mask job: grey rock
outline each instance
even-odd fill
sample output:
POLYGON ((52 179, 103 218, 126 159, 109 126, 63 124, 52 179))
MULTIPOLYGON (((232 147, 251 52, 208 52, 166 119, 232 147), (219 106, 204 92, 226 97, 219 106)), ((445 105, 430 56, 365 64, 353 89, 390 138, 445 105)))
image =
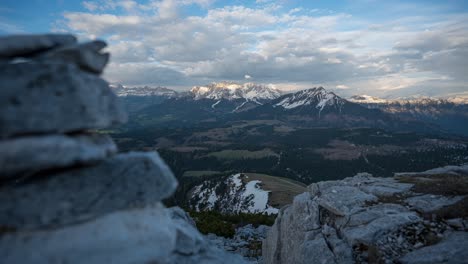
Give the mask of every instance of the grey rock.
POLYGON ((63 132, 71 132, 89 129, 104 128, 125 122, 127 117, 115 94, 111 90, 105 81, 94 75, 81 71, 76 65, 57 62, 25 62, 13 64, 0 65, 0 111, 0 137, 10 136, 20 134, 63 132))
POLYGON ((300 248, 301 252, 301 258, 300 262, 279 262, 282 263, 296 263, 300 264, 313 263, 317 263, 324 264, 333 263, 337 264, 338 263, 335 259, 333 252, 329 248, 326 241, 320 233, 316 238, 312 240, 308 240, 303 243, 300 248))
POLYGON ((453 218, 455 219, 450 219, 446 220, 446 223, 452 227, 453 227, 460 230, 465 228, 464 224, 463 223, 463 219, 461 218, 453 218))
POLYGON ((262 225, 255 227, 249 223, 248 225, 236 228, 235 235, 231 238, 219 237, 213 234, 209 234, 205 236, 210 243, 216 246, 221 249, 240 255, 247 261, 257 263, 263 263, 262 260, 261 252, 259 249, 251 247, 252 243, 260 243, 266 236, 266 234, 270 227, 262 225))
POLYGON ((265 264, 266 263, 272 263, 270 264, 280 263, 282 257, 281 253, 283 245, 282 229, 282 222, 286 217, 286 213, 289 209, 290 205, 285 205, 287 206, 282 207, 279 212, 275 220, 274 224, 271 228, 267 233, 267 238, 264 239, 262 245, 262 251, 265 264))
POLYGON ((267 238, 262 245, 264 259, 265 263, 304 263, 305 257, 302 245, 308 240, 307 234, 313 232, 320 233, 319 205, 312 198, 310 194, 306 192, 295 197, 292 205, 281 209, 273 226, 268 232, 267 238))
POLYGON ((392 178, 388 178, 370 185, 364 185, 360 186, 360 189, 365 192, 380 197, 391 196, 399 194, 408 192, 413 186, 413 184, 404 183, 400 183, 395 180, 392 178))
POLYGON ((194 226, 177 216, 181 212, 177 209, 165 209, 160 202, 153 206, 140 209, 125 210, 111 213, 94 219, 58 228, 48 229, 31 232, 15 232, 4 234, 0 239, 0 254, 2 258, 2 263, 139 263, 233 263, 246 263, 240 256, 228 253, 209 244, 194 226))
POLYGON ((368 207, 357 213, 350 216, 346 226, 352 227, 365 225, 379 218, 383 217, 387 215, 392 215, 410 212, 407 208, 401 205, 393 204, 380 204, 368 207))
POLYGON ((74 44, 77 40, 73 35, 65 34, 45 34, 43 35, 14 35, 10 36, 0 37, 0 58, 26 57, 35 55, 44 51, 61 46, 74 44))
POLYGON ((443 207, 452 205, 462 200, 465 196, 454 196, 450 197, 438 195, 424 194, 426 195, 422 195, 411 197, 406 199, 405 202, 420 212, 424 212, 425 213, 437 210, 443 208, 443 207))
POLYGON ((19 232, 3 235, 0 239, 0 254, 2 258, 2 263, 113 263, 147 263, 169 259, 176 242, 176 233, 171 229, 172 223, 170 217, 160 204, 156 204, 154 208, 138 209, 112 213, 89 221, 57 229, 44 230, 33 232, 19 232))
POLYGON ((333 253, 334 259, 337 263, 354 263, 353 259, 353 255, 352 248, 344 241, 338 236, 336 229, 325 224, 322 229, 322 233, 325 240, 329 249, 333 253))
POLYGON ((118 155, 104 161, 95 166, 81 168, 59 172, 13 186, 5 186, 0 189, 0 226, 8 227, 20 230, 35 230, 46 227, 54 227, 78 222, 116 211, 150 205, 170 196, 176 189, 177 183, 171 171, 155 152, 153 153, 131 153, 118 155))
POLYGON ((349 244, 361 244, 370 245, 374 244, 381 235, 392 232, 397 231, 401 227, 413 223, 417 222, 422 221, 416 212, 394 213, 390 211, 386 211, 384 214, 367 224, 359 226, 351 227, 347 227, 343 229, 343 233, 349 244))
POLYGON ((94 163, 104 159, 117 152, 117 148, 109 136, 102 134, 59 135, 29 136, 0 141, 0 149, 3 149, 0 153, 0 178, 4 178, 13 176, 27 172, 31 174, 47 169, 58 168, 62 168, 76 165, 94 163))
POLYGON ((190 216, 179 207, 174 207, 166 209, 166 210, 171 218, 172 226, 168 226, 176 233, 176 239, 175 246, 171 253, 172 253, 167 261, 161 261, 161 263, 193 264, 194 263, 228 263, 237 264, 246 263, 240 255, 228 253, 221 248, 214 245, 205 237, 199 233, 190 216))
POLYGON ((195 227, 196 227, 196 223, 195 222, 190 216, 190 215, 181 208, 177 206, 166 209, 170 212, 170 214, 172 219, 177 220, 181 220, 186 222, 195 227))
MULTIPOLYGON (((308 187, 309 197, 303 195, 297 196, 293 204, 282 209, 264 241, 263 250, 265 263, 371 263, 375 262, 388 263, 398 262, 402 256, 423 250, 425 245, 436 242, 442 237, 443 230, 450 230, 448 225, 435 218, 431 221, 422 219, 415 207, 407 206, 403 198, 416 195, 411 191, 412 185, 401 183, 392 178, 376 178, 366 174, 360 174, 356 176, 339 181, 331 181, 315 183, 308 187), (395 195, 397 199, 381 199, 382 197, 395 195)), ((467 257, 460 258, 456 255, 462 251, 466 251, 467 246, 466 231, 464 237, 456 240, 460 243, 452 243, 446 253, 441 253, 441 258, 434 258, 437 263, 466 263, 467 257)), ((434 199, 424 206, 433 208, 432 201, 436 204, 453 202, 454 197, 428 195, 423 201, 434 199)), ((431 257, 416 255, 404 263, 431 263, 431 257)), ((464 227, 463 218, 446 222, 453 226, 464 227)), ((435 247, 436 252, 443 251, 444 245, 440 249, 435 247)))
POLYGON ((104 68, 108 62, 110 57, 109 53, 101 53, 100 51, 108 45, 103 41, 97 40, 95 41, 67 46, 66 46, 51 50, 48 52, 40 56, 40 60, 41 59, 48 61, 56 61, 72 63, 78 66, 83 70, 98 74, 102 73, 104 68))
POLYGON ((334 214, 340 216, 350 215, 353 211, 359 210, 359 208, 367 202, 372 202, 378 199, 376 196, 362 192, 359 188, 350 186, 334 186, 328 188, 326 192, 322 192, 322 195, 318 199, 319 205, 325 208, 334 214))
POLYGON ((445 238, 440 242, 434 245, 421 248, 417 250, 410 252, 400 259, 401 263, 416 264, 430 264, 443 263, 458 264, 467 263, 468 259, 468 232, 453 232, 444 234, 445 238))

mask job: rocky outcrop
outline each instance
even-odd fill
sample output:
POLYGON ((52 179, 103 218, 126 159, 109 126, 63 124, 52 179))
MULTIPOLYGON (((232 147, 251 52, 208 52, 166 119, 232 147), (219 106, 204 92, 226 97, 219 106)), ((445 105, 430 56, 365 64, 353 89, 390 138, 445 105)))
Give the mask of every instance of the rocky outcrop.
POLYGON ((262 246, 262 241, 266 236, 267 232, 270 227, 263 225, 256 227, 250 224, 236 228, 234 236, 231 238, 222 237, 211 233, 207 235, 208 240, 220 248, 225 250, 231 252, 238 254, 244 257, 244 259, 251 263, 263 263, 262 252, 261 244, 262 246))
POLYGON ((468 175, 457 166, 448 171, 441 171, 437 173, 401 174, 393 178, 377 178, 364 173, 339 181, 330 181, 315 183, 308 187, 308 192, 296 196, 292 204, 281 209, 276 221, 263 242, 264 263, 466 263, 468 243, 468 190, 468 175))
POLYGON ((109 136, 93 131, 125 122, 126 115, 108 84, 99 77, 110 56, 99 51, 107 45, 101 41, 79 44, 72 35, 52 35, 14 36, 0 38, 0 244, 0 263, 244 263, 242 257, 231 254, 213 245, 199 233, 190 217, 180 208, 165 208, 161 201, 172 195, 178 184, 171 171, 156 152, 135 152, 118 154, 116 145, 109 136))

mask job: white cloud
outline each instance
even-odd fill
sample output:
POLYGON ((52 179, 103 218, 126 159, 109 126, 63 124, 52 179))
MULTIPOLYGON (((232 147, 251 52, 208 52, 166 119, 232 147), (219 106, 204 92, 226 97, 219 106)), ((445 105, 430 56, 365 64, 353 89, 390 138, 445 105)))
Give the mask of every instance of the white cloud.
POLYGON ((161 0, 140 4, 133 1, 102 0, 98 2, 87 1, 82 3, 90 12, 68 12, 63 14, 65 21, 64 29, 89 37, 99 37, 107 39, 111 43, 112 62, 106 75, 112 81, 158 85, 169 85, 173 83, 190 85, 219 80, 235 80, 242 81, 254 76, 256 81, 276 84, 285 88, 319 85, 349 91, 367 90, 366 94, 378 93, 382 91, 410 89, 423 83, 438 82, 440 92, 445 86, 456 87, 453 83, 468 82, 466 71, 468 64, 468 21, 463 15, 447 15, 443 17, 406 17, 386 22, 374 23, 343 13, 332 14, 296 8, 286 10, 276 5, 262 4, 256 7, 234 6, 211 8, 212 0, 161 0), (199 16, 187 16, 184 8, 190 5, 197 5, 208 10, 199 16), (118 16, 110 10, 121 9, 118 16), (175 83, 166 77, 179 78, 175 83), (344 24, 351 29, 342 29, 344 24))
POLYGON ((82 5, 88 10, 91 11, 95 11, 99 9, 99 7, 97 3, 88 1, 84 1, 83 3, 82 1, 82 5))
POLYGON ((335 88, 340 89, 349 89, 350 87, 346 85, 340 84, 341 85, 336 85, 335 88))

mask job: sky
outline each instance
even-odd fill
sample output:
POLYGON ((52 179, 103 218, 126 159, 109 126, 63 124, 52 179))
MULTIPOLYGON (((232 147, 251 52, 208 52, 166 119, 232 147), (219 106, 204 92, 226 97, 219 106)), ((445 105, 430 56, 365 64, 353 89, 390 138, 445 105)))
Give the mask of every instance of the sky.
POLYGON ((76 34, 80 40, 103 39, 108 42, 111 60, 103 76, 111 83, 118 83, 128 86, 164 86, 178 90, 186 90, 195 85, 202 85, 217 81, 254 82, 274 85, 281 90, 293 90, 322 86, 345 96, 356 94, 366 94, 388 98, 415 96, 435 96, 444 97, 458 95, 468 96, 468 0, 427 1, 417 0, 386 1, 374 0, 278 0, 229 1, 213 0, 90 0, 86 1, 68 0, 2 0, 0 4, 0 34, 57 32, 76 34))

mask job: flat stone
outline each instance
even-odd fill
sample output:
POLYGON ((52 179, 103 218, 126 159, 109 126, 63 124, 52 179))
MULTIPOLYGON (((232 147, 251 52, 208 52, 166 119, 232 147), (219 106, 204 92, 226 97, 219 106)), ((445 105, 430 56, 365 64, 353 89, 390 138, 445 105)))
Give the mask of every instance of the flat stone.
POLYGON ((454 232, 450 233, 444 233, 445 238, 437 244, 421 248, 417 250, 410 252, 400 259, 400 263, 415 264, 432 264, 443 263, 458 264, 467 263, 468 257, 468 232, 454 232))
POLYGON ((381 208, 370 208, 370 210, 365 212, 362 212, 362 214, 370 214, 368 212, 373 210, 379 214, 383 213, 381 216, 376 218, 370 222, 359 226, 347 227, 343 229, 342 233, 350 245, 360 244, 371 245, 376 242, 379 237, 383 234, 392 232, 397 230, 403 226, 422 221, 422 219, 414 212, 402 212, 398 213, 394 211, 390 210, 384 211, 382 213, 381 208))
POLYGON ((420 212, 424 212, 425 213, 434 211, 442 208, 448 206, 452 205, 462 200, 465 196, 450 196, 450 197, 438 195, 424 194, 426 195, 421 195, 408 198, 405 201, 406 203, 420 212))
POLYGON ((82 71, 76 65, 57 62, 23 62, 25 63, 5 64, 0 65, 0 114, 0 137, 4 137, 21 134, 67 132, 104 128, 125 122, 127 117, 123 108, 116 96, 109 87, 108 83, 96 76, 82 71))
POLYGON ((12 186, 4 186, 0 191, 0 226, 21 230, 35 230, 46 227, 54 227, 78 222, 116 211, 132 208, 139 208, 156 203, 169 196, 176 190, 177 182, 172 173, 156 152, 140 153, 139 152, 117 155, 94 166, 86 167, 63 171, 37 178, 12 186))
POLYGON ((10 36, 0 37, 0 58, 27 57, 32 56, 37 54, 60 46, 69 45, 73 44, 77 42, 76 38, 72 35, 66 34, 45 34, 43 35, 14 35, 10 36))
POLYGON ((401 205, 395 204, 380 204, 365 208, 359 212, 350 216, 346 226, 352 227, 364 225, 369 223, 379 218, 383 217, 387 215, 393 215, 401 213, 406 213, 410 211, 407 208, 401 205))
POLYGON ((108 45, 103 41, 97 40, 89 42, 62 47, 55 49, 53 49, 46 53, 40 56, 40 59, 47 60, 47 61, 54 60, 64 62, 72 63, 77 65, 83 70, 98 74, 102 73, 104 68, 108 62, 110 57, 109 53, 101 53, 100 51, 108 45))
POLYGON ((318 204, 328 210, 334 214, 339 216, 343 216, 348 215, 357 210, 367 202, 372 202, 378 200, 376 196, 362 192, 359 188, 350 186, 336 186, 328 188, 326 192, 322 192, 322 195, 318 199, 318 204))
POLYGON ((445 220, 447 224, 454 228, 461 230, 463 230, 465 227, 462 218, 455 218, 453 219, 449 219, 445 220))
POLYGON ((60 228, 30 232, 19 232, 4 234, 0 237, 0 254, 2 258, 2 263, 8 264, 21 263, 87 263, 91 264, 112 263, 167 263, 176 245, 176 233, 171 219, 161 204, 157 204, 152 208, 138 209, 116 212, 91 220, 60 228))
POLYGON ((21 173, 35 173, 46 169, 59 168, 84 164, 94 163, 102 160, 117 152, 117 148, 110 137, 104 134, 91 134, 61 135, 57 135, 29 136, 0 141, 0 149, 3 149, 0 153, 0 178, 5 178, 17 175, 21 173))
POLYGON ((412 187, 414 186, 413 184, 403 183, 399 183, 393 180, 394 179, 390 179, 388 180, 369 185, 364 185, 360 187, 361 190, 367 193, 375 195, 380 197, 391 196, 404 193, 409 192, 412 187))

